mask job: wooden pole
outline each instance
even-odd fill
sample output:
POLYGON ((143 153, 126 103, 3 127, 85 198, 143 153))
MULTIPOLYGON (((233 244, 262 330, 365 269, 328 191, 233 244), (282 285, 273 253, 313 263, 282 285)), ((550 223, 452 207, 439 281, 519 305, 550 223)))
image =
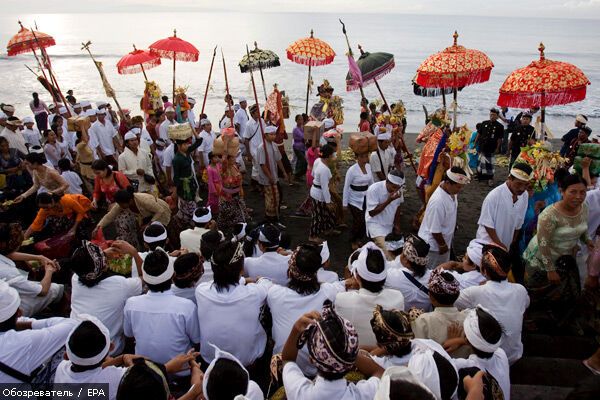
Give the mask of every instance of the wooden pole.
POLYGON ((145 81, 148 81, 147 74, 146 76, 145 70, 143 64, 140 64, 141 68, 141 70, 143 74, 145 81))
POLYGON ((442 88, 442 92, 443 104, 443 108, 446 109, 446 99, 445 88, 442 88))
MULTIPOLYGON (((354 56, 349 40, 345 26, 345 25, 340 18, 339 21, 342 25, 343 29, 342 28, 343 33, 345 36, 349 52, 348 54, 352 57, 354 56)), ((365 98, 363 87, 362 85, 359 85, 359 89, 361 94, 361 102, 363 98, 365 98)))
POLYGON ((204 113, 206 101, 212 73, 215 59, 216 55, 216 50, 217 46, 215 46, 209 71, 208 79, 207 82, 203 101, 201 110, 201 114, 203 114, 204 113))
POLYGON ((307 87, 306 102, 305 113, 308 114, 308 110, 309 98, 310 88, 311 72, 310 57, 309 59, 308 74, 307 87))
POLYGON ((173 78, 172 87, 173 85, 172 94, 172 101, 174 105, 175 98, 175 94, 176 76, 176 52, 173 52, 173 78))
POLYGON ((457 127, 457 110, 458 106, 457 101, 457 96, 458 90, 455 86, 453 89, 453 106, 454 110, 453 115, 454 113, 453 124, 453 128, 456 129, 457 127))
MULTIPOLYGON (((226 89, 226 93, 228 98, 231 98, 229 90, 227 72, 225 60, 222 48, 221 47, 222 61, 224 72, 225 81, 226 89)), ((231 127, 235 128, 233 117, 230 117, 231 127)), ((230 102, 228 100, 227 104, 230 112, 232 111, 232 106, 230 102)), ((233 100, 230 101, 233 102, 233 100)))
MULTIPOLYGON (((102 73, 103 73, 97 63, 90 49, 91 41, 86 42, 88 43, 82 43, 82 50, 84 49, 87 51, 95 65, 98 71, 102 78, 102 73)), ((113 100, 118 109, 121 116, 121 118, 125 118, 121 107, 116 97, 116 95, 113 89, 113 94, 114 95, 110 96, 113 100)))
POLYGON ((259 70, 261 78, 263 89, 265 97, 265 101, 267 101, 268 98, 267 95, 265 82, 263 74, 262 66, 259 63, 259 70))

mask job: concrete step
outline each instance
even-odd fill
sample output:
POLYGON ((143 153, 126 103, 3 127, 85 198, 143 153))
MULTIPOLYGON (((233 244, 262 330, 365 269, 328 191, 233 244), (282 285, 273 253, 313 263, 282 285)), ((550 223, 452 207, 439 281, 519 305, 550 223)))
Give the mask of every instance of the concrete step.
POLYGON ((598 343, 594 338, 590 337, 566 336, 552 336, 540 334, 525 334, 523 337, 524 353, 523 357, 541 357, 554 358, 577 359, 582 360, 591 356, 598 349, 598 343))
POLYGON ((518 385, 529 385, 555 387, 574 387, 577 383, 586 378, 592 376, 591 372, 582 364, 581 360, 577 359, 534 357, 524 357, 512 366, 510 372, 511 384, 518 385))
POLYGON ((511 385, 511 400, 564 400, 573 389, 569 387, 551 386, 525 385, 518 385, 511 385))

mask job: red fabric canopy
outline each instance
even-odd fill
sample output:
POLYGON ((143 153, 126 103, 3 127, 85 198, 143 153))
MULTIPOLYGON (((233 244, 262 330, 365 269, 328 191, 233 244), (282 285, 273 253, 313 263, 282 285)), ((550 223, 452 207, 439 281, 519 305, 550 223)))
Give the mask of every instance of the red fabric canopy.
POLYGON ((52 46, 56 45, 54 38, 51 36, 42 32, 34 31, 24 28, 19 20, 20 29, 19 32, 10 39, 7 46, 7 53, 9 56, 13 56, 52 46))
POLYGON ((132 74, 142 72, 142 67, 145 69, 150 69, 158 66, 161 64, 161 60, 159 56, 151 53, 146 50, 137 50, 134 45, 134 50, 120 59, 117 64, 117 69, 119 74, 132 74))
POLYGON ((174 32, 174 36, 159 40, 149 46, 150 52, 151 53, 163 58, 174 59, 178 61, 185 61, 194 62, 198 61, 199 55, 199 50, 192 44, 176 36, 176 29, 174 32))
POLYGON ((300 39, 289 46, 286 51, 288 59, 296 63, 311 66, 320 66, 330 64, 334 59, 336 54, 329 44, 313 36, 313 32, 311 29, 311 37, 300 39))
POLYGON ((499 90, 500 93, 497 104, 503 107, 528 108, 537 107, 545 107, 566 104, 583 100, 586 96, 586 89, 590 82, 583 72, 577 67, 569 63, 545 59, 544 52, 545 48, 543 44, 539 45, 540 59, 532 62, 528 66, 513 71, 507 78, 499 90))

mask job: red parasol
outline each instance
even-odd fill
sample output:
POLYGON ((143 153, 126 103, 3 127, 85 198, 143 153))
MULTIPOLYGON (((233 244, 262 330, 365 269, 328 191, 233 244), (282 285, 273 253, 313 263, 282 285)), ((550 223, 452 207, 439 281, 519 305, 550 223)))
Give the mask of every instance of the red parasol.
POLYGON ((159 40, 149 46, 151 54, 155 54, 162 58, 173 59, 173 102, 175 98, 175 87, 176 61, 197 62, 199 57, 199 50, 192 44, 176 36, 176 30, 174 30, 174 36, 159 40))
POLYGON ((134 50, 120 59, 117 64, 117 70, 119 74, 132 74, 142 72, 146 81, 148 80, 144 69, 150 69, 158 66, 162 63, 160 57, 145 50, 139 50, 133 45, 134 50))
POLYGON ((532 62, 528 66, 513 71, 507 78, 499 90, 500 93, 497 104, 503 107, 528 108, 539 107, 541 111, 542 133, 545 120, 545 108, 549 106, 560 105, 581 101, 586 98, 586 89, 590 82, 584 73, 577 67, 569 63, 545 59, 545 46, 541 42, 538 49, 540 53, 540 59, 532 62))
POLYGON ((286 50, 288 59, 296 63, 309 66, 307 88, 306 113, 308 113, 308 105, 310 89, 311 67, 316 66, 321 66, 329 64, 334 60, 336 54, 329 44, 317 38, 314 38, 314 33, 312 29, 311 32, 310 37, 301 39, 291 44, 286 50))
MULTIPOLYGON (((457 44, 458 34, 456 30, 453 36, 454 40, 454 44, 439 52, 428 57, 418 68, 415 82, 419 85, 425 88, 438 88, 443 89, 450 88, 454 89, 454 99, 456 103, 458 88, 479 83, 485 82, 489 80, 491 71, 494 65, 487 55, 480 51, 466 48, 457 44)), ((454 127, 457 123, 456 118, 456 104, 454 104, 454 127)))

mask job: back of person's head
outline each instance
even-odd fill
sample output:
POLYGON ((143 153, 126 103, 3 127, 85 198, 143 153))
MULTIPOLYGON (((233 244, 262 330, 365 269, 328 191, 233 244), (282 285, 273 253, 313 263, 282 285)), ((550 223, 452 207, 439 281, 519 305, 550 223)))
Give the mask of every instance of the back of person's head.
POLYGON ((165 277, 161 282, 151 283, 147 282, 154 277, 160 277, 169 269, 171 261, 167 253, 160 248, 159 248, 148 253, 145 258, 143 264, 143 276, 149 290, 153 292, 163 292, 169 290, 171 287, 172 277, 165 277))
POLYGON ((100 159, 93 161, 91 165, 92 170, 97 171, 105 171, 107 175, 111 175, 112 173, 112 169, 108 163, 104 160, 100 159))
POLYGON ((134 364, 127 369, 120 382, 116 396, 117 400, 169 400, 170 393, 166 376, 166 370, 164 366, 142 358, 134 359, 134 364))
POLYGON ((299 294, 304 295, 315 293, 319 291, 320 285, 317 276, 317 272, 321 266, 321 262, 320 249, 318 245, 311 243, 306 243, 298 245, 289 261, 288 274, 289 279, 288 287, 299 294))
POLYGON ((281 235, 280 231, 274 224, 270 223, 266 223, 259 228, 259 233, 258 240, 265 252, 272 252, 277 250, 280 245, 281 235))
POLYGON ((235 240, 227 240, 219 244, 214 252, 210 260, 214 276, 214 284, 218 292, 227 290, 231 286, 238 285, 244 264, 244 259, 243 246, 235 240))
POLYGON ((155 222, 148 225, 145 229, 143 233, 143 237, 145 245, 152 251, 159 247, 165 248, 168 240, 166 228, 165 229, 164 225, 158 222, 155 222))
POLYGON ((173 279, 175 286, 179 288, 188 288, 194 286, 202 276, 204 270, 201 257, 197 253, 191 252, 179 256, 174 263, 174 269, 175 273, 173 279))
POLYGON ((11 287, 4 281, 0 279, 0 332, 6 332, 10 330, 16 329, 16 324, 17 320, 20 315, 19 307, 21 303, 21 299, 17 290, 11 287))
POLYGON ((560 167, 555 170, 554 175, 554 179, 560 189, 563 180, 570 175, 569 170, 563 167, 560 167))
POLYGON ((94 322, 88 320, 84 320, 74 330, 70 335, 67 342, 67 354, 71 354, 71 362, 78 367, 75 372, 83 372, 83 371, 97 368, 101 366, 108 353, 100 360, 94 364, 88 365, 81 365, 72 357, 75 356, 79 359, 91 359, 101 354, 110 343, 108 343, 104 334, 94 322))
POLYGON ((19 249, 23 240, 23 234, 22 227, 17 223, 6 223, 2 222, 0 225, 0 254, 5 255, 11 254, 19 249))
POLYGON ((249 381, 248 373, 236 362, 229 359, 221 358, 215 362, 207 384, 207 399, 232 400, 239 395, 244 395, 247 393, 249 381))
POLYGON ((281 232, 279 245, 282 249, 289 250, 291 247, 292 240, 292 236, 289 233, 285 232, 281 232))
POLYGON ((78 277, 79 282, 86 287, 93 287, 109 275, 109 274, 107 269, 103 270, 102 265, 106 263, 106 259, 102 250, 95 245, 89 243, 89 242, 85 242, 74 251, 67 264, 70 268, 78 277))
POLYGON ((48 205, 59 202, 62 196, 54 193, 44 192, 40 193, 36 196, 36 205, 39 207, 43 205, 48 205))
POLYGON ((506 250, 494 245, 484 245, 482 249, 482 253, 481 270, 490 280, 498 282, 506 280, 511 268, 511 260, 510 255, 506 250))
POLYGON ((212 218, 212 214, 210 208, 206 207, 197 207, 194 212, 193 217, 193 221, 196 227, 201 228, 205 228, 206 224, 210 222, 212 218))
POLYGON ((335 150, 331 143, 329 143, 322 146, 321 145, 320 152, 320 157, 323 158, 328 158, 332 156, 335 150))
POLYGON ((431 273, 428 285, 429 293, 430 297, 442 306, 451 307, 458 298, 460 294, 460 287, 459 283, 454 276, 450 272, 440 269, 434 269, 431 273))
MULTIPOLYGON (((370 273, 378 275, 385 271, 386 265, 386 261, 383 254, 380 250, 372 249, 367 249, 366 265, 367 269, 370 273)), ((382 280, 373 282, 369 280, 364 277, 360 276, 362 289, 363 288, 373 293, 378 293, 382 291, 386 280, 385 278, 382 280)))
POLYGON ((134 189, 130 186, 126 187, 128 188, 118 190, 115 194, 114 197, 115 202, 119 204, 127 204, 131 202, 132 199, 133 201, 134 195, 134 189))
POLYGON ((218 231, 214 230, 210 230, 202 235, 200 245, 200 251, 205 260, 210 260, 213 255, 213 253, 219 245, 222 239, 221 235, 218 231))
POLYGON ((441 397, 444 400, 450 400, 455 392, 457 388, 458 384, 458 376, 456 370, 450 361, 436 351, 433 354, 433 359, 434 359, 439 377, 439 382, 441 397))
POLYGON ((410 234, 406 239, 403 248, 402 254, 406 259, 410 265, 409 266, 416 277, 421 277, 425 275, 427 264, 427 259, 430 249, 430 245, 420 237, 416 235, 410 234))
POLYGON ((35 164, 40 165, 44 165, 47 161, 47 160, 43 152, 41 153, 34 152, 30 152, 25 156, 25 160, 29 162, 29 163, 33 165, 35 164))
POLYGON ((467 317, 464 323, 465 331, 465 335, 472 347, 475 354, 481 358, 491 358, 496 349, 500 346, 503 331, 501 326, 497 319, 481 306, 477 306, 467 317), (476 319, 477 323, 476 325, 472 322, 476 319))
POLYGON ((58 166, 61 171, 69 171, 72 169, 70 160, 63 158, 58 161, 58 166))
POLYGON ((389 355, 401 357, 411 352, 411 341, 415 336, 412 330, 410 315, 402 310, 393 309, 385 310, 378 304, 373 311, 373 316, 370 323, 377 342, 378 346, 384 348, 389 355))
POLYGON ((421 385, 407 380, 399 379, 391 379, 390 382, 389 395, 389 399, 408 400, 436 400, 436 397, 431 392, 421 385))
POLYGON ((364 111, 360 113, 360 119, 363 120, 367 119, 369 115, 369 113, 365 111, 364 111))

